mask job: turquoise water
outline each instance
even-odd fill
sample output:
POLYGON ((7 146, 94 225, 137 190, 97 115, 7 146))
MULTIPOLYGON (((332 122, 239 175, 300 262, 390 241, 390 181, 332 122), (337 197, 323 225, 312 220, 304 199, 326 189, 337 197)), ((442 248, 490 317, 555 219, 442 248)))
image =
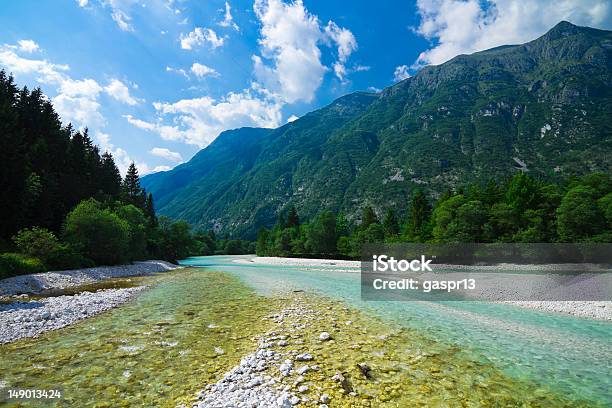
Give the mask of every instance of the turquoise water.
POLYGON ((332 271, 333 267, 325 267, 308 270, 302 267, 272 266, 241 264, 232 261, 241 257, 214 256, 189 258, 181 263, 186 265, 208 267, 227 272, 239 277, 260 293, 268 294, 278 289, 303 289, 344 301, 355 307, 412 328, 416 328, 440 342, 459 345, 475 358, 493 364, 511 376, 545 385, 573 399, 580 399, 612 406, 612 323, 547 313, 505 305, 476 302, 365 302, 361 300, 359 270, 352 273, 332 271))

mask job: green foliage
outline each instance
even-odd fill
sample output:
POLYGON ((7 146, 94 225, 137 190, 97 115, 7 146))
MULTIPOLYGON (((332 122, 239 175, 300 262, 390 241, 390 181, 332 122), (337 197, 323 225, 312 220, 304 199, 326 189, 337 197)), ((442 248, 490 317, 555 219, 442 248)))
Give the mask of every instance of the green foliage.
POLYGON ((305 248, 309 253, 318 254, 336 254, 336 242, 337 238, 336 231, 336 215, 329 211, 325 211, 318 215, 307 230, 305 248))
POLYGON ((361 228, 365 229, 371 225, 371 224, 378 223, 378 219, 374 210, 371 206, 366 206, 363 210, 361 228))
POLYGON ((63 244, 53 250, 48 256, 45 262, 46 270, 66 270, 84 268, 94 267, 95 265, 94 261, 83 256, 69 245, 63 244))
POLYGON ((129 223, 110 210, 103 208, 101 204, 92 198, 81 203, 68 214, 64 227, 63 237, 66 242, 85 256, 100 265, 112 265, 124 262, 129 259, 130 239, 130 227, 129 223))
POLYGON ((147 219, 143 211, 131 204, 121 206, 115 210, 115 214, 122 220, 126 222, 128 226, 129 235, 128 252, 128 256, 130 260, 143 259, 147 253, 147 236, 146 232, 147 228, 147 219))
POLYGON ((597 204, 597 191, 589 186, 580 185, 571 189, 562 199, 561 204, 557 210, 558 220, 557 227, 560 240, 564 242, 580 242, 591 236, 601 232, 602 225, 601 221, 602 217, 601 211, 597 204))
POLYGON ((46 263, 51 253, 59 249, 60 245, 59 241, 55 235, 46 229, 39 227, 34 227, 20 230, 12 239, 20 253, 32 258, 37 258, 46 263))
POLYGON ((87 130, 77 131, 70 126, 63 126, 52 105, 50 98, 46 98, 38 88, 30 91, 27 87, 19 89, 10 75, 0 69, 0 176, 0 239, 7 240, 18 231, 31 226, 38 226, 58 234, 68 212, 82 200, 92 197, 107 197, 117 200, 121 179, 111 154, 100 155, 99 148, 92 143, 87 130))
POLYGON ((2 253, 0 256, 0 279, 23 274, 29 274, 43 272, 45 268, 42 262, 38 259, 14 253, 2 253))
POLYGON ((542 182, 524 174, 517 174, 509 180, 497 183, 490 180, 485 184, 470 184, 454 192, 446 191, 431 208, 426 195, 420 189, 414 193, 405 222, 400 225, 392 210, 388 210, 381 225, 376 221, 371 206, 364 209, 364 222, 352 226, 342 214, 336 216, 328 211, 321 212, 311 223, 304 223, 298 228, 290 228, 277 225, 271 230, 260 228, 256 247, 257 255, 280 256, 302 256, 359 258, 362 245, 369 243, 398 242, 434 242, 455 243, 478 242, 608 242, 612 241, 612 185, 607 176, 591 175, 562 184, 570 188, 566 191, 559 185, 542 182), (398 236, 397 231, 405 231, 398 236))
POLYGON ((384 218, 383 223, 384 236, 389 239, 393 239, 395 237, 399 234, 399 225, 397 219, 393 210, 389 208, 386 213, 384 218))

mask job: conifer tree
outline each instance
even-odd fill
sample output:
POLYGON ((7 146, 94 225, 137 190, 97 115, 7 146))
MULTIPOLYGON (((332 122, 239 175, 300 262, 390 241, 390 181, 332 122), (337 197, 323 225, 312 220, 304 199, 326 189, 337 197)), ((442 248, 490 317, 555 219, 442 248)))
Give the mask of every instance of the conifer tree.
POLYGON ((145 207, 145 201, 144 192, 140 184, 140 180, 138 172, 134 162, 132 162, 129 167, 127 171, 126 175, 124 179, 122 188, 124 197, 127 202, 134 205, 139 208, 144 209, 145 207))
POLYGON ((291 206, 287 217, 286 226, 288 228, 295 227, 299 227, 299 217, 296 209, 295 206, 291 206))

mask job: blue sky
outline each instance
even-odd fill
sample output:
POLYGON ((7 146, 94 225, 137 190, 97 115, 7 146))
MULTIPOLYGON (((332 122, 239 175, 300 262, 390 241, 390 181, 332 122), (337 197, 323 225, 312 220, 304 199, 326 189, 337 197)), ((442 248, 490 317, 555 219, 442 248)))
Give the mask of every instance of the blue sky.
POLYGON ((483 0, 353 1, 211 0, 203 1, 159 0, 23 0, 3 3, 0 12, 0 66, 13 73, 19 85, 40 86, 52 101, 63 120, 79 127, 88 126, 96 142, 114 155, 122 171, 134 160, 142 173, 167 169, 185 161, 212 141, 220 131, 243 126, 275 127, 328 103, 341 95, 358 90, 377 91, 413 74, 424 65, 442 63, 456 55, 535 38, 563 19, 579 24, 611 29, 612 7, 607 0, 569 0, 553 1, 483 0))

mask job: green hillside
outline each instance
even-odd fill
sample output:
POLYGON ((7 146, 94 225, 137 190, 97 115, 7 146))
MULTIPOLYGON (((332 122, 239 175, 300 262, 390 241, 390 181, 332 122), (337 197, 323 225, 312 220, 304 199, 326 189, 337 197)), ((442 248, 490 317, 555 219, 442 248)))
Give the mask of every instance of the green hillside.
POLYGON ((329 105, 275 130, 248 128, 225 132, 189 162, 170 171, 145 177, 142 185, 155 196, 159 213, 232 234, 253 237, 258 227, 273 225, 279 213, 294 204, 303 218, 310 219, 325 209, 344 213, 349 220, 359 219, 365 206, 372 206, 380 217, 390 208, 403 215, 415 190, 421 189, 434 198, 447 189, 474 182, 505 178, 521 170, 550 181, 597 171, 612 173, 612 123, 612 32, 580 27, 562 21, 542 37, 523 45, 505 46, 469 55, 461 55, 442 65, 423 68, 419 73, 376 94, 356 93, 342 97, 329 105))

